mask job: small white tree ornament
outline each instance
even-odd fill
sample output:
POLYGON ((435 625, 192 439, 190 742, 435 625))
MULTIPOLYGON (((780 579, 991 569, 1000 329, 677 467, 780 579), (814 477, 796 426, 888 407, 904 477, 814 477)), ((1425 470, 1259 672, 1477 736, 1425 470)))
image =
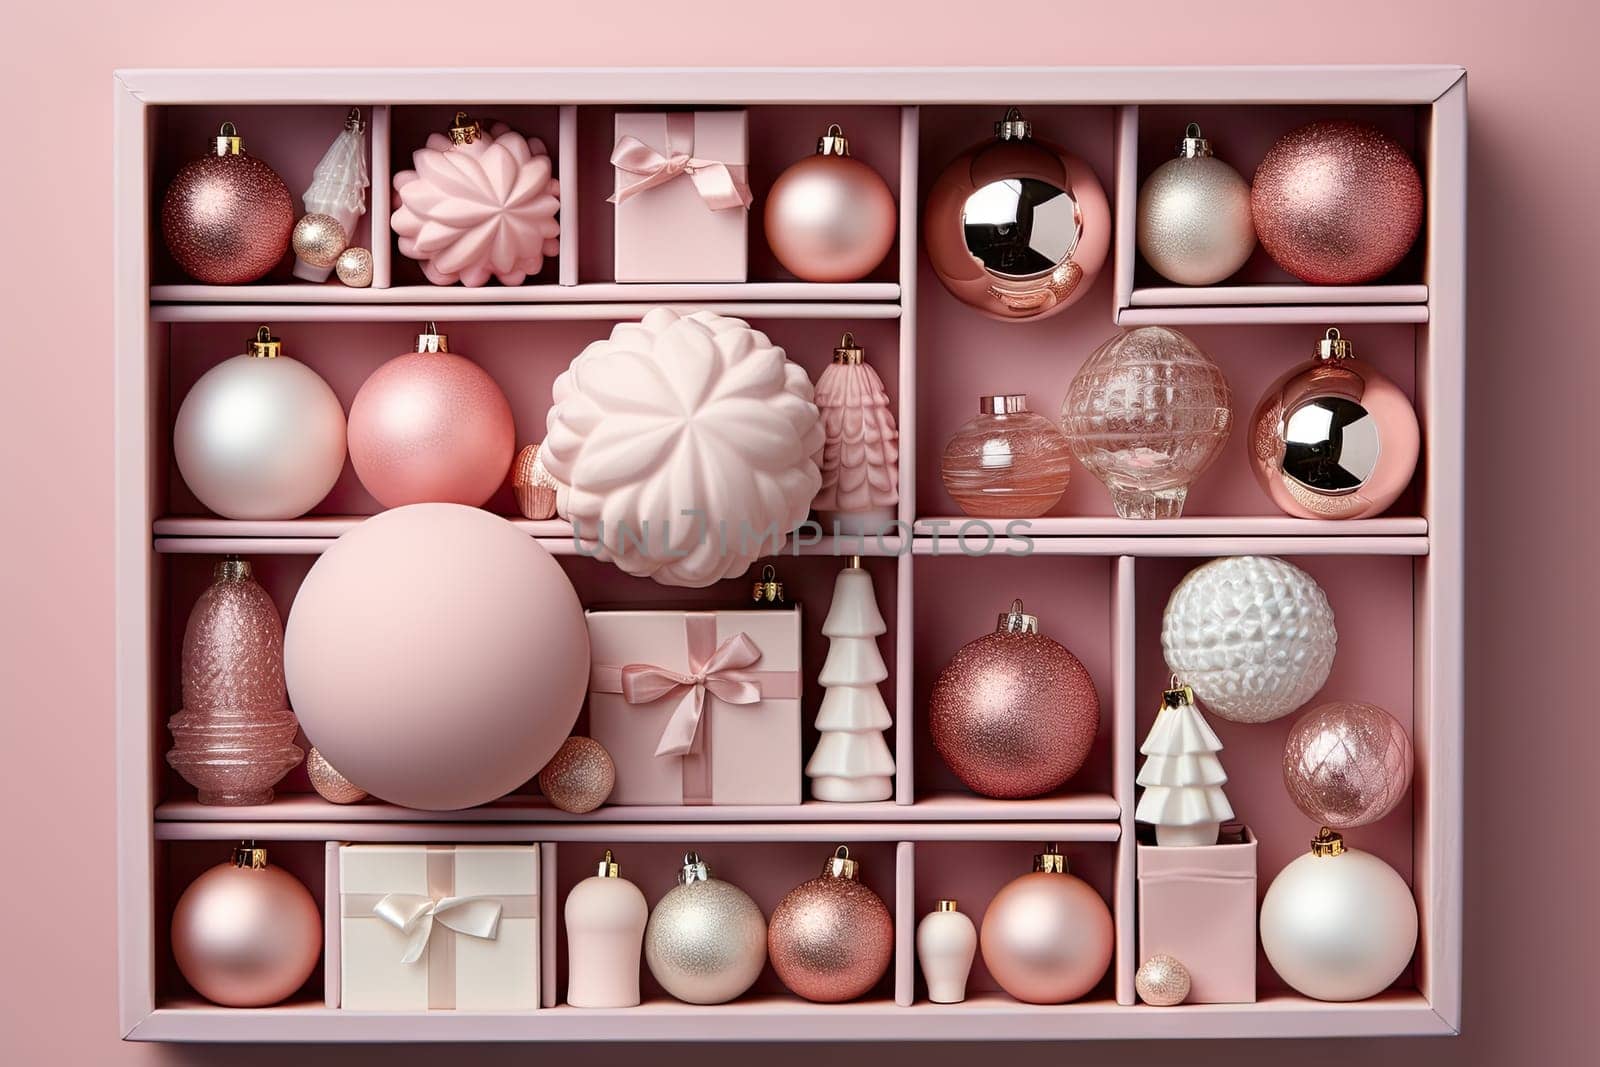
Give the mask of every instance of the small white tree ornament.
POLYGON ((1193 689, 1174 680, 1173 687, 1164 692, 1163 703, 1150 732, 1140 750, 1147 758, 1135 781, 1145 788, 1136 808, 1136 820, 1155 825, 1158 846, 1203 846, 1217 843, 1220 823, 1233 818, 1233 811, 1222 788, 1228 779, 1216 754, 1223 746, 1195 704, 1193 689))
POLYGON ((863 802, 887 800, 891 795, 895 762, 882 733, 893 721, 877 685, 889 676, 875 639, 888 629, 879 611, 870 575, 862 568, 860 558, 853 557, 849 566, 839 572, 829 613, 821 630, 830 640, 829 651, 818 681, 826 691, 815 724, 822 735, 804 771, 812 780, 812 798, 832 802, 863 802))

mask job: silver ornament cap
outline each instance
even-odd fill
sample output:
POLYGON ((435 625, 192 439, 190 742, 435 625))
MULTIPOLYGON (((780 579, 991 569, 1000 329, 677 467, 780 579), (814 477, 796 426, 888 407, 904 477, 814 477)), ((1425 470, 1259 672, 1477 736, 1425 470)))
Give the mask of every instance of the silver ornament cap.
POLYGON ((1163 278, 1181 285, 1211 285, 1222 281, 1241 269, 1254 251, 1256 238, 1250 203, 1250 186, 1232 166, 1214 156, 1210 142, 1196 123, 1189 123, 1177 147, 1176 157, 1163 163, 1145 181, 1139 192, 1137 211, 1137 245, 1142 258, 1163 278))
POLYGON ((749 989, 764 968, 767 956, 767 925, 762 912, 749 895, 734 884, 712 877, 710 869, 696 851, 686 853, 678 874, 678 885, 661 898, 650 915, 644 938, 644 960, 658 983, 673 997, 691 1004, 717 1004, 733 1000, 749 989))

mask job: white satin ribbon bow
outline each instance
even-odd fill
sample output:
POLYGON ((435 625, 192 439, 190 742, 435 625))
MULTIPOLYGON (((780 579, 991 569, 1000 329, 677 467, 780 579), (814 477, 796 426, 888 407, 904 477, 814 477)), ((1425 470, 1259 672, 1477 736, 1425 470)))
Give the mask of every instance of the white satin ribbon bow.
POLYGON ((502 911, 502 904, 494 897, 474 896, 452 896, 435 899, 417 894, 391 893, 384 896, 373 908, 373 913, 406 934, 408 939, 402 962, 408 964, 418 961, 426 949, 435 923, 468 936, 491 940, 496 939, 502 911))

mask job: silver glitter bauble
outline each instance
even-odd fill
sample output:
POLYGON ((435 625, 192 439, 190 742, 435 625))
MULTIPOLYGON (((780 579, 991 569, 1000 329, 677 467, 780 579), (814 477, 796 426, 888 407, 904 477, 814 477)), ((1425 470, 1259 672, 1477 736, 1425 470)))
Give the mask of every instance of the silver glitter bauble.
POLYGON ((1190 123, 1175 159, 1167 160, 1146 179, 1139 192, 1137 208, 1137 243, 1140 254, 1164 278, 1182 285, 1210 285, 1228 278, 1243 266, 1255 248, 1256 238, 1251 212, 1250 186, 1231 165, 1214 157, 1198 126, 1190 123))
POLYGON ((709 870, 696 853, 687 853, 678 884, 654 906, 645 934, 644 956, 653 977, 672 997, 693 1004, 721 1004, 739 997, 755 982, 766 962, 767 928, 764 916, 750 896, 735 885, 710 876, 709 870))
POLYGON ((1156 954, 1147 959, 1139 968, 1135 977, 1135 985, 1140 998, 1147 1004, 1160 1007, 1174 1006, 1183 1002, 1191 991, 1191 978, 1183 964, 1172 955, 1156 954))

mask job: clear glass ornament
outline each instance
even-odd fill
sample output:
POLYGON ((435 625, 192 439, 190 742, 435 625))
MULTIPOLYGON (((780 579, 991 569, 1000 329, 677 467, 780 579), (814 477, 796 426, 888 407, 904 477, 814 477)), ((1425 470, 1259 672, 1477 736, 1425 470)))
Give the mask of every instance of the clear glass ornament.
POLYGON ((1050 420, 1027 409, 1026 395, 982 396, 979 416, 966 424, 946 445, 941 462, 941 476, 949 494, 967 515, 1006 518, 1035 517, 1045 514, 1059 499, 1068 484, 1071 471, 1071 454, 1066 438, 1050 420))
POLYGON ((1228 437, 1232 424, 1231 391, 1218 365, 1183 333, 1163 327, 1143 327, 1122 332, 1101 345, 1088 359, 1070 385, 1062 407, 1062 426, 1074 456, 1109 488, 1117 515, 1141 520, 1180 517, 1190 484, 1215 461, 1228 437))

